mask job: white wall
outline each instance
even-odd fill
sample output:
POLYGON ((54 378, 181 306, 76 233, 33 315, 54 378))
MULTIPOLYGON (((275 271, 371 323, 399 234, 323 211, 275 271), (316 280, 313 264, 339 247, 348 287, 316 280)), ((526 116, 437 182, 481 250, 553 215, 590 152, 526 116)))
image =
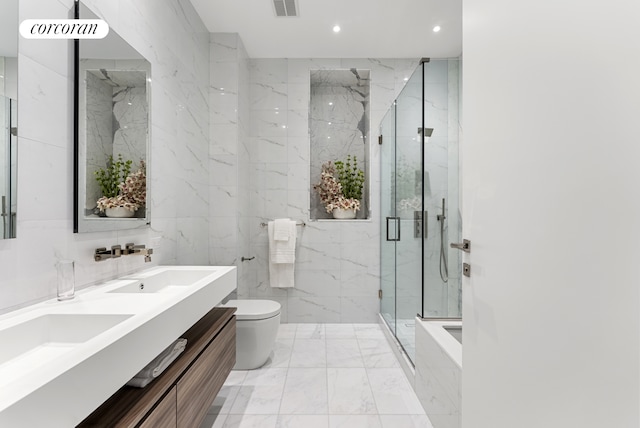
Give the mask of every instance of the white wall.
MULTIPOLYGON (((71 43, 63 40, 19 40, 19 92, 18 239, 0 241, 0 312, 34 301, 54 297, 56 290, 55 262, 60 258, 76 259, 76 285, 81 287, 158 263, 208 263, 208 163, 208 130, 209 35, 190 3, 185 0, 100 1, 87 0, 87 4, 96 5, 111 26, 128 40, 132 46, 149 59, 152 65, 151 163, 150 172, 152 226, 148 231, 76 234, 72 232, 72 139, 73 84, 71 43), (145 265, 142 257, 127 257, 97 263, 93 261, 94 248, 127 242, 143 243, 154 248, 153 263, 145 265)), ((19 9, 20 21, 32 18, 69 18, 73 0, 20 0, 19 9)))
POLYGON ((624 1, 602 3, 565 0, 542 0, 524 3, 501 0, 464 1, 464 144, 463 235, 472 241, 472 253, 464 258, 472 264, 472 278, 463 282, 464 343, 463 348, 463 428, 603 427, 632 428, 639 427, 639 327, 640 191, 640 152, 637 124, 640 113, 640 51, 634 46, 640 38, 640 3, 624 1))

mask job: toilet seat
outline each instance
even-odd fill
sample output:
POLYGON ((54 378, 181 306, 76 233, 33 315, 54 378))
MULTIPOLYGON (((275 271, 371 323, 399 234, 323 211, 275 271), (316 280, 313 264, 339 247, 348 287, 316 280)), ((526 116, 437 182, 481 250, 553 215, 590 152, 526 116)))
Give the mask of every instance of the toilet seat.
POLYGON ((269 300, 230 300, 225 304, 221 306, 226 307, 236 307, 237 309, 235 313, 236 319, 239 321, 244 320, 261 320, 273 317, 279 314, 282 306, 278 302, 269 300))

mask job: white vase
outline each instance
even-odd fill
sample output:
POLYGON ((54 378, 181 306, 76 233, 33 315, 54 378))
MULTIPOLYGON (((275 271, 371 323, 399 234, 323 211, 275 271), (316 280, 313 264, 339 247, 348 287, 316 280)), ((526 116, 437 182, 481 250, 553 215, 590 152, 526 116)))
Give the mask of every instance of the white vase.
POLYGON ((335 220, 336 219, 352 219, 356 218, 356 210, 354 209, 347 209, 335 208, 332 213, 335 220))
POLYGON ((106 208, 105 213, 107 217, 114 218, 130 218, 134 216, 135 212, 130 210, 123 207, 117 207, 113 208, 106 208))

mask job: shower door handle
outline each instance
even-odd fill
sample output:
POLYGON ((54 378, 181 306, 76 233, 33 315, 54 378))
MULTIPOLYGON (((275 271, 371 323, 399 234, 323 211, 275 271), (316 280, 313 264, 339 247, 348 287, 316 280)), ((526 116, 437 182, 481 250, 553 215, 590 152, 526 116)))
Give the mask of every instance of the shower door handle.
POLYGON ((400 241, 400 217, 386 217, 386 240, 389 241, 400 241), (390 238, 389 234, 390 226, 389 228, 389 223, 391 219, 393 219, 395 223, 395 230, 396 228, 395 238, 390 238))

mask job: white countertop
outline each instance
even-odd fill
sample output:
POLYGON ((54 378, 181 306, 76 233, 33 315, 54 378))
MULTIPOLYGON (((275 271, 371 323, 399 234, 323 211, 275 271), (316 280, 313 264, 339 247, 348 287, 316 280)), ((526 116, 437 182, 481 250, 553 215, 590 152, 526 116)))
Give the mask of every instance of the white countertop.
POLYGON ((150 361, 235 289, 237 284, 235 267, 195 266, 160 266, 80 291, 73 300, 61 302, 53 299, 0 316, 0 399, 0 426, 29 426, 66 427, 75 426, 123 385, 150 361), (197 270, 202 274, 187 285, 165 287, 161 290, 133 292, 113 292, 123 286, 138 287, 147 277, 171 270, 188 278, 189 271, 197 270), (42 329, 58 329, 54 336, 63 338, 43 342, 41 346, 23 342, 34 342, 42 329), (77 336, 75 340, 67 340, 66 335, 77 336))

